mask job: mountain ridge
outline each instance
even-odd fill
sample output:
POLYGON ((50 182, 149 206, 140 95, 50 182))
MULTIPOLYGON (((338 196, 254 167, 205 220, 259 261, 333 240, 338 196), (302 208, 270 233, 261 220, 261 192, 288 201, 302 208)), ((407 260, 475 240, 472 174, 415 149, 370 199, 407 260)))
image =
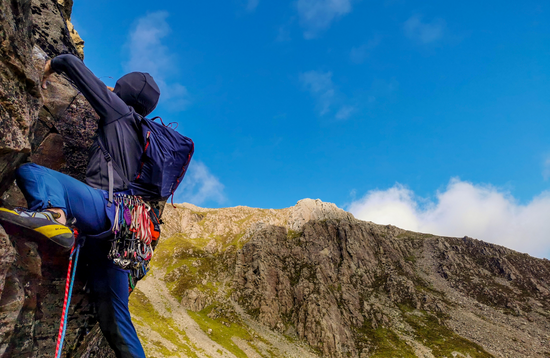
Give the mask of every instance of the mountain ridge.
MULTIPOLYGON (((437 357, 458 354, 483 357, 495 356, 544 357, 548 356, 548 279, 537 276, 550 272, 550 261, 528 256, 500 246, 469 238, 450 238, 411 232, 388 225, 384 226, 358 220, 334 205, 315 200, 306 199, 287 209, 257 209, 244 207, 207 209, 185 204, 165 210, 164 238, 154 258, 152 275, 137 286, 139 291, 151 284, 164 285, 182 308, 228 321, 227 315, 232 316, 239 327, 243 321, 238 310, 273 332, 309 345, 312 349, 310 354, 333 357, 354 356, 362 357, 403 356, 437 357), (493 337, 495 333, 509 338, 507 343, 493 337), (431 341, 422 335, 440 335, 431 341), (453 343, 440 345, 434 342, 441 340, 453 343)), ((134 307, 133 314, 140 326, 140 311, 134 307)), ((211 328, 203 322, 204 332, 211 328)), ((252 338, 248 344, 257 348, 252 338)))

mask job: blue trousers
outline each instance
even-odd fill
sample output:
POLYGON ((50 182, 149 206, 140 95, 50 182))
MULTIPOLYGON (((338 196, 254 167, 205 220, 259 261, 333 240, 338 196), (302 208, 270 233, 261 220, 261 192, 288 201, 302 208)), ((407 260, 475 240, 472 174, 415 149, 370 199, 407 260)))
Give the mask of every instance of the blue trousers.
POLYGON ((100 236, 110 230, 112 217, 112 212, 107 208, 106 191, 95 189, 71 177, 35 164, 24 164, 16 172, 17 184, 23 193, 31 210, 43 210, 49 208, 59 208, 63 209, 68 218, 76 218, 76 226, 81 234, 87 237, 86 243, 82 251, 84 260, 87 264, 86 268, 91 294, 91 300, 94 307, 101 330, 118 358, 146 358, 131 319, 128 304, 129 293, 128 286, 128 272, 117 267, 107 257, 110 245, 108 240, 94 239, 94 236, 100 236))

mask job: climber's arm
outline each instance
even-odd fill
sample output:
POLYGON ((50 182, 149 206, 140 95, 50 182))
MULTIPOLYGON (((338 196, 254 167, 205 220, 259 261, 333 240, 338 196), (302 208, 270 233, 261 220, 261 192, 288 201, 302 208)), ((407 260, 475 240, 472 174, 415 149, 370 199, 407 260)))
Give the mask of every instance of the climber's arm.
POLYGON ((46 89, 46 80, 53 72, 58 73, 64 72, 75 84, 89 102, 100 117, 107 119, 107 121, 119 118, 129 112, 128 107, 116 94, 112 93, 102 81, 98 78, 86 67, 82 61, 73 55, 65 54, 54 58, 46 64, 42 86, 46 89))

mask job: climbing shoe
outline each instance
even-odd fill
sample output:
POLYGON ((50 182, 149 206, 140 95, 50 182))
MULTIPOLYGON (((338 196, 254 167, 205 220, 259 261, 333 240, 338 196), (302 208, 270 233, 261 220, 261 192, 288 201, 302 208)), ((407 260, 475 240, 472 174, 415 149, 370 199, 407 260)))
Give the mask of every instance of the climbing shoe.
POLYGON ((55 220, 60 217, 60 214, 48 211, 32 211, 22 208, 18 208, 11 210, 4 208, 0 208, 0 223, 9 235, 21 235, 30 236, 37 239, 48 239, 65 248, 71 248, 74 244, 74 235, 70 228, 65 225, 61 224, 55 220))

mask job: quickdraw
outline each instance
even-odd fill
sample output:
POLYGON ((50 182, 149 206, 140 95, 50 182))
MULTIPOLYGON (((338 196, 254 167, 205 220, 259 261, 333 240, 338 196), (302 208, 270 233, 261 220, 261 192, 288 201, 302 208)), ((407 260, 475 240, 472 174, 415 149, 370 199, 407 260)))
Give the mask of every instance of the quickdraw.
POLYGON ((114 236, 108 256, 116 265, 125 270, 130 270, 130 289, 140 279, 144 277, 149 269, 149 263, 153 254, 152 243, 159 235, 153 235, 151 219, 151 208, 141 197, 122 194, 115 194, 113 200, 115 207, 115 214, 114 223, 112 230, 114 236))

